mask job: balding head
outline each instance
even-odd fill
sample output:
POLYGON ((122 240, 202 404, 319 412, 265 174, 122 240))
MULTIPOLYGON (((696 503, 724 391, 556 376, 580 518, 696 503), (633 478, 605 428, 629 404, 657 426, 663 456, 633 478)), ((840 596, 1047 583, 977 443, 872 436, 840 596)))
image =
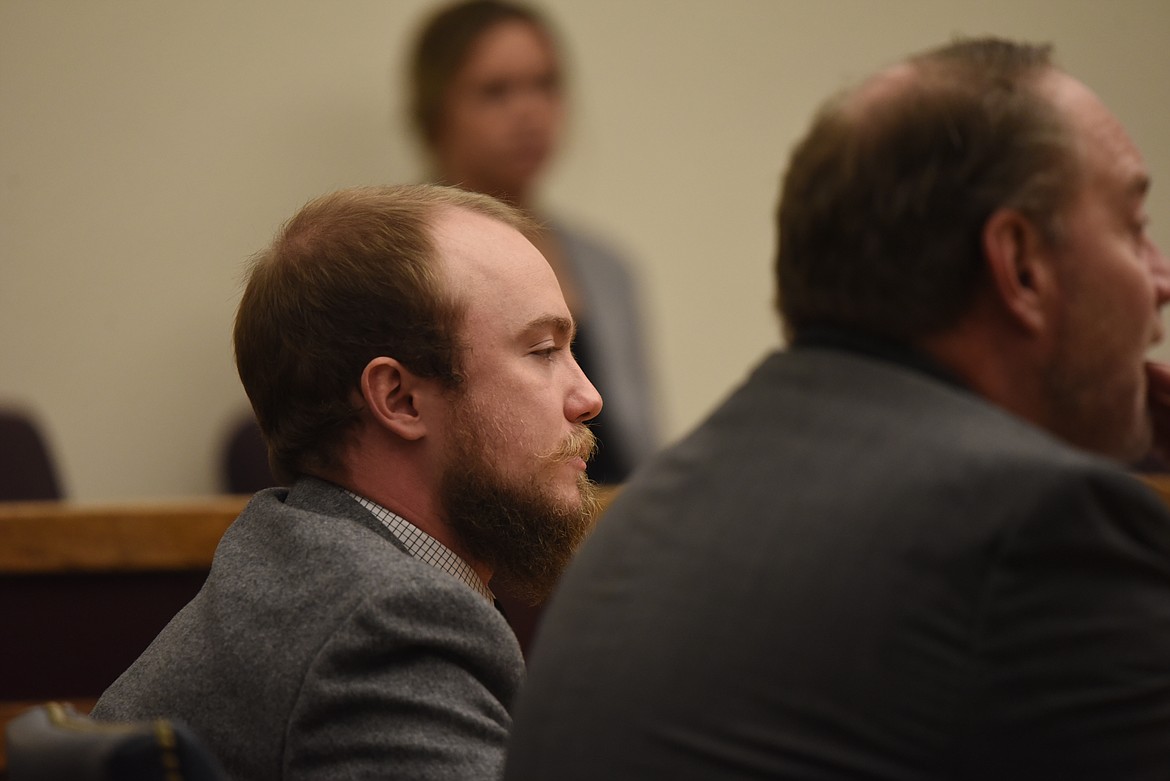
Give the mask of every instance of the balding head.
POLYGON ((537 228, 518 211, 491 198, 451 188, 419 185, 411 186, 353 188, 328 194, 309 203, 285 225, 270 247, 254 259, 237 314, 234 334, 237 368, 267 442, 273 474, 286 483, 303 474, 328 474, 338 466, 337 454, 362 411, 355 394, 365 365, 376 356, 394 357, 418 376, 436 378, 451 388, 460 384, 460 326, 467 303, 454 294, 436 256, 434 225, 441 216, 452 211, 472 212, 530 235, 537 228))
POLYGON ((964 41, 923 54, 885 70, 826 104, 792 155, 778 212, 779 246, 777 261, 780 312, 790 333, 817 326, 841 326, 909 341, 947 328, 967 309, 981 278, 981 229, 995 209, 1013 208, 1028 216, 1052 239, 1058 232, 1057 214, 1076 187, 1076 167, 1065 119, 1036 86, 1052 69, 1048 48, 988 39, 964 41))

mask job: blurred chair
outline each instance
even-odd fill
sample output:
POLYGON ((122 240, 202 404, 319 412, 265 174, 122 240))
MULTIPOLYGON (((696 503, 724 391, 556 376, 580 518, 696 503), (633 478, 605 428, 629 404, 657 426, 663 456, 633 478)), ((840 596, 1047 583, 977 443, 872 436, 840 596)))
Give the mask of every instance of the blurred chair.
POLYGON ((234 426, 227 441, 223 456, 223 469, 224 487, 228 493, 239 494, 252 494, 262 489, 278 485, 270 470, 267 451, 260 429, 250 412, 234 426))
POLYGON ((9 409, 0 411, 0 501, 23 501, 56 500, 62 497, 55 467, 42 434, 32 417, 21 412, 9 409))
POLYGON ((220 765, 184 725, 167 719, 136 723, 113 723, 97 722, 60 703, 47 703, 33 708, 9 723, 7 730, 8 775, 11 781, 214 781, 228 778, 220 765))

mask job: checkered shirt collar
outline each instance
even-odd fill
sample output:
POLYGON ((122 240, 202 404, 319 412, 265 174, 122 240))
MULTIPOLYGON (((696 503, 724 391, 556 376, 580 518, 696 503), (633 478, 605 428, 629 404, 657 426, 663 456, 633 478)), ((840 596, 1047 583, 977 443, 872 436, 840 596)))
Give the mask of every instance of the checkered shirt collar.
POLYGON ((488 587, 469 565, 453 551, 433 537, 396 514, 376 503, 350 491, 345 492, 373 514, 395 538, 399 540, 412 556, 428 564, 457 578, 485 598, 494 602, 494 596, 488 587))

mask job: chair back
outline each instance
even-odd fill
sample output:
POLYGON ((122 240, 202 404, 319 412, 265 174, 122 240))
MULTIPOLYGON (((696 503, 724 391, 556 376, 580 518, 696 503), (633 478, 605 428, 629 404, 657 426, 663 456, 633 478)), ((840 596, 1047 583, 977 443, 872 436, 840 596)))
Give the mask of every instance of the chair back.
POLYGON ((25 501, 56 500, 62 497, 56 470, 43 436, 37 425, 29 415, 13 410, 0 410, 0 501, 25 501))
POLYGON ((253 494, 262 489, 278 485, 278 481, 272 475, 268 460, 267 447, 258 424, 250 412, 238 421, 231 431, 223 453, 223 478, 225 491, 232 494, 253 494))
POLYGON ((8 775, 11 781, 214 781, 227 778, 222 768, 191 732, 180 723, 165 719, 136 723, 114 723, 98 722, 78 713, 67 705, 50 703, 30 709, 7 726, 8 775))

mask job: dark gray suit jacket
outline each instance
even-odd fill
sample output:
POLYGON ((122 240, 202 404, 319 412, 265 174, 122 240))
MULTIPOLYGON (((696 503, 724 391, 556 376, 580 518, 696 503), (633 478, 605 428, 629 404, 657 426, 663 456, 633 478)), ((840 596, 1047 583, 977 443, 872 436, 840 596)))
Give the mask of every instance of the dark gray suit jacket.
POLYGON ((1157 498, 1116 466, 1071 448, 938 377, 850 351, 805 348, 773 356, 697 431, 650 463, 620 495, 563 579, 536 640, 518 710, 505 776, 509 781, 595 779, 1170 779, 1170 516, 1157 498))
POLYGON ((516 640, 502 616, 490 603, 455 578, 411 557, 371 514, 336 486, 305 478, 290 489, 269 489, 258 494, 223 536, 205 587, 168 625, 145 652, 102 696, 93 715, 111 721, 175 716, 188 724, 224 764, 232 779, 323 779, 338 778, 485 779, 498 777, 510 720, 509 711, 524 668, 516 640))

